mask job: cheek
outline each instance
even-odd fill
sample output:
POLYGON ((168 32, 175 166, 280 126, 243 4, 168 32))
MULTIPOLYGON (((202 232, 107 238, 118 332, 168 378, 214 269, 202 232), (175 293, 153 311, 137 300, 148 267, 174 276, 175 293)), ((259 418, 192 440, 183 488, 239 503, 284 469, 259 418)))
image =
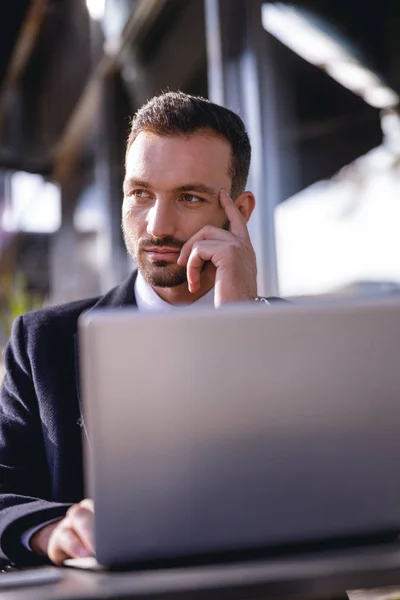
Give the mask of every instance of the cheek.
POLYGON ((135 206, 133 202, 128 198, 124 198, 122 205, 122 214, 123 218, 130 218, 135 212, 135 208, 137 211, 137 206, 135 206))
POLYGON ((211 225, 219 228, 224 226, 225 222, 226 222, 227 218, 226 214, 224 210, 221 206, 213 206, 206 214, 202 215, 205 222, 204 222, 202 226, 207 225, 211 225))
POLYGON ((185 215, 181 222, 182 228, 184 230, 186 239, 188 239, 204 227, 210 225, 219 228, 223 228, 227 219, 225 212, 221 207, 211 206, 206 210, 202 210, 190 212, 191 213, 185 215))
POLYGON ((131 232, 137 232, 146 227, 147 211, 142 208, 140 209, 128 201, 124 201, 122 208, 122 219, 124 227, 131 232))

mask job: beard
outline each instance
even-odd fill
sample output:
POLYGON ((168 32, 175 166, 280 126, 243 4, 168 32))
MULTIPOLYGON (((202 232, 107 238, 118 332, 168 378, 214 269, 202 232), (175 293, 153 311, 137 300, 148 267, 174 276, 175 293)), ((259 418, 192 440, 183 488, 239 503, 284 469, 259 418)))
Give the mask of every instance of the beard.
MULTIPOLYGON (((124 241, 129 255, 135 262, 141 274, 147 283, 153 287, 166 288, 172 288, 187 283, 187 270, 186 266, 180 266, 175 262, 167 260, 151 260, 147 255, 146 248, 167 247, 176 249, 180 251, 186 242, 173 237, 167 236, 160 238, 154 238, 150 236, 139 240, 128 231, 128 227, 122 221, 122 229, 124 241)), ((223 229, 229 230, 230 224, 227 219, 222 226, 223 229)))
MULTIPOLYGON (((135 261, 139 270, 144 278, 152 287, 167 288, 172 288, 187 283, 187 271, 185 265, 184 267, 177 264, 162 260, 154 260, 149 263, 149 262, 145 260, 143 254, 138 254, 135 261)), ((164 240, 162 245, 165 245, 164 240)))
POLYGON ((185 242, 172 237, 154 238, 150 236, 142 239, 138 241, 134 238, 123 224, 122 226, 123 236, 128 253, 135 262, 142 276, 152 287, 171 288, 187 283, 187 272, 185 266, 180 266, 175 262, 168 260, 152 260, 147 256, 146 249, 151 247, 154 248, 166 246, 180 251, 185 242))

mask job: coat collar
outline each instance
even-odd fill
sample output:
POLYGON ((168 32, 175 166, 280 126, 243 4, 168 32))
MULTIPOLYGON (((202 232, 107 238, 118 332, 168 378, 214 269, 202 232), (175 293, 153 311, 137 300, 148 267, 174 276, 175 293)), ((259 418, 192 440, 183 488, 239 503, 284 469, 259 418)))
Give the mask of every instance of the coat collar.
POLYGON ((137 271, 134 271, 120 284, 98 299, 96 303, 90 308, 88 312, 98 308, 104 308, 111 307, 115 308, 129 305, 133 306, 137 306, 134 289, 137 276, 137 271))
MULTIPOLYGON (((134 288, 137 276, 137 271, 134 271, 120 284, 112 289, 96 301, 96 302, 86 313, 96 309, 115 308, 126 306, 130 306, 137 307, 137 305, 134 288)), ((77 396, 81 415, 79 423, 83 429, 90 447, 86 428, 83 416, 83 409, 80 391, 79 349, 79 337, 77 332, 74 336, 75 358, 75 372, 77 396)))

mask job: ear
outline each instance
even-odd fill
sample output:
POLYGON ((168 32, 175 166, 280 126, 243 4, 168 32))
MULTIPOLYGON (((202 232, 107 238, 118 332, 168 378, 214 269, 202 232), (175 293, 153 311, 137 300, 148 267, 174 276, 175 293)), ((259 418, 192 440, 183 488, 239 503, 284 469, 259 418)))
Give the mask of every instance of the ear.
POLYGON ((255 198, 252 192, 245 191, 236 198, 235 203, 236 206, 244 218, 246 222, 248 222, 253 211, 255 207, 255 198))

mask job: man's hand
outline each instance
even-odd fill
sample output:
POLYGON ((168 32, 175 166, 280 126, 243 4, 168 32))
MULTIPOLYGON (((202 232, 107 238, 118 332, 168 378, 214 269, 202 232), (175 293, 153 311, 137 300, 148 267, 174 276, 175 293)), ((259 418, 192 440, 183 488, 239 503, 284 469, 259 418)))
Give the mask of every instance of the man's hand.
POLYGON ((215 274, 215 306, 217 307, 226 302, 254 299, 257 295, 257 278, 256 259, 247 228, 246 221, 230 197, 225 191, 221 190, 219 196, 220 204, 224 209, 230 224, 229 231, 213 226, 205 226, 188 240, 182 248, 178 262, 182 266, 187 265, 187 275, 189 291, 194 293, 200 289, 200 279, 202 271, 213 269, 215 274))
POLYGON ((94 552, 93 535, 93 528, 94 508, 93 501, 89 499, 85 499, 78 504, 73 505, 67 512, 65 517, 59 521, 49 524, 38 531, 32 536, 30 543, 32 550, 37 553, 44 556, 48 556, 51 561, 58 565, 62 564, 65 559, 93 556, 94 552))

